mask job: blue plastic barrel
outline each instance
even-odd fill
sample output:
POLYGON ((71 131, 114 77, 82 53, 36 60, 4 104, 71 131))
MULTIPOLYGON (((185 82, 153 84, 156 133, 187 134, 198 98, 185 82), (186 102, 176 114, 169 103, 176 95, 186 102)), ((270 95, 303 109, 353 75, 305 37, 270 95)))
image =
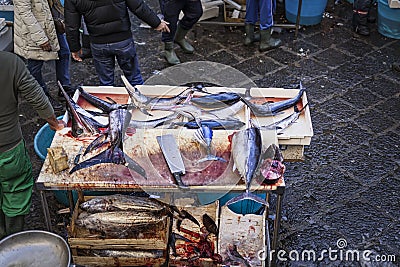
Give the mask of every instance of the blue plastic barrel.
POLYGON ((400 39, 400 8, 390 8, 387 0, 379 0, 378 3, 378 32, 383 35, 387 37, 396 39, 400 39))
MULTIPOLYGON (((315 25, 320 23, 327 4, 327 0, 302 0, 302 6, 300 16, 300 25, 315 25)), ((299 0, 285 0, 285 11, 287 20, 292 23, 296 23, 298 8, 298 4, 299 0)))

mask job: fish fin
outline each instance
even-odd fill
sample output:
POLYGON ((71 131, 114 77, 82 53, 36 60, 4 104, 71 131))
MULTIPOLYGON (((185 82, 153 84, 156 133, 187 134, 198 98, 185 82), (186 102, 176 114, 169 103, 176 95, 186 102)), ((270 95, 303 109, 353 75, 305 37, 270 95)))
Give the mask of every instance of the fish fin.
POLYGON ((179 228, 180 230, 180 225, 184 219, 188 219, 194 223, 198 226, 200 227, 200 223, 198 221, 195 217, 185 210, 181 210, 179 215, 180 217, 181 223, 179 224, 179 228))
POLYGON ((140 111, 144 114, 150 116, 154 116, 148 112, 145 108, 139 108, 140 111))
POLYGON ((94 149, 103 145, 104 143, 104 141, 107 137, 108 133, 104 133, 100 135, 91 142, 86 149, 83 154, 83 156, 90 152, 94 149))
POLYGON ((270 205, 266 202, 266 200, 250 192, 244 192, 244 193, 231 199, 224 204, 227 206, 236 203, 243 200, 251 200, 261 204, 265 206, 266 206, 270 205))
POLYGON ((78 164, 73 167, 69 172, 69 174, 73 174, 72 173, 81 169, 93 166, 98 164, 105 163, 114 163, 112 157, 110 157, 110 148, 106 150, 105 150, 97 155, 78 164))
POLYGON ((113 104, 117 104, 117 102, 110 97, 107 96, 106 99, 107 99, 113 104))
POLYGON ((125 166, 132 170, 136 172, 146 179, 147 179, 146 173, 144 169, 135 161, 131 158, 125 153, 124 154, 124 155, 127 165, 125 166))
POLYGON ((206 140, 205 140, 202 128, 200 128, 202 127, 198 128, 195 132, 194 136, 195 138, 202 146, 207 147, 206 140))

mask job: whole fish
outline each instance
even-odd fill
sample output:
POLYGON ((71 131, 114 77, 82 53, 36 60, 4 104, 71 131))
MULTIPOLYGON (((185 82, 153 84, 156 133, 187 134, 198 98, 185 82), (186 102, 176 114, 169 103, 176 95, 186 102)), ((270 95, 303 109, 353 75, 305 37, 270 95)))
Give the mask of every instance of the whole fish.
POLYGON ((211 146, 213 134, 213 132, 212 128, 211 128, 206 125, 201 125, 201 126, 195 133, 195 137, 198 142, 206 148, 207 154, 203 159, 198 160, 199 164, 200 162, 209 161, 219 161, 226 162, 226 160, 225 159, 212 154, 211 150, 211 146))
POLYGON ((97 108, 98 108, 107 114, 111 111, 112 107, 112 105, 116 104, 115 101, 108 102, 85 91, 82 87, 78 87, 79 93, 80 91, 80 96, 88 102, 97 108))
POLYGON ((63 87, 59 81, 58 80, 58 84, 59 88, 63 95, 66 100, 67 105, 67 109, 70 115, 74 119, 73 123, 74 128, 73 135, 79 136, 86 133, 89 134, 93 135, 98 133, 99 131, 90 121, 86 120, 77 112, 77 108, 78 106, 74 101, 65 91, 63 87))
POLYGON ((290 115, 274 123, 267 125, 263 126, 259 126, 263 129, 275 129, 278 135, 283 134, 283 131, 291 125, 297 121, 301 114, 303 110, 307 107, 308 103, 300 110, 297 107, 297 105, 294 106, 294 112, 290 115))
POLYGON ((252 126, 248 128, 235 133, 232 139, 231 152, 234 163, 234 167, 238 169, 240 175, 244 178, 246 189, 246 191, 242 194, 229 200, 225 205, 229 205, 240 201, 246 199, 252 200, 259 203, 267 206, 268 204, 265 200, 250 192, 250 186, 256 171, 259 165, 261 156, 262 143, 262 139, 260 129, 256 127, 252 126))
POLYGON ((222 92, 214 94, 210 94, 198 97, 192 97, 191 102, 199 106, 207 108, 213 108, 222 107, 227 105, 231 105, 239 101, 240 101, 241 97, 238 93, 232 92, 222 92))
POLYGON ((179 118, 181 115, 177 113, 175 113, 170 115, 157 119, 143 121, 135 120, 131 120, 128 127, 131 127, 137 129, 146 129, 155 128, 160 126, 165 125, 179 118))
POLYGON ((81 227, 97 232, 103 233, 107 236, 126 236, 131 231, 136 231, 139 229, 144 229, 159 223, 165 220, 165 216, 160 216, 151 212, 120 211, 114 211, 112 212, 107 212, 93 213, 81 212, 76 220, 76 224, 81 227))
POLYGON ((140 165, 123 152, 123 137, 125 134, 128 122, 131 117, 131 113, 126 109, 117 104, 111 106, 109 114, 109 125, 108 130, 95 139, 87 148, 84 154, 86 154, 95 148, 102 146, 107 142, 109 142, 111 146, 99 154, 76 165, 70 170, 70 174, 78 170, 102 163, 110 163, 123 165, 136 172, 145 178, 146 178, 146 172, 140 165))
MULTIPOLYGON (((200 123, 201 126, 206 126, 212 129, 236 130, 237 130, 244 126, 246 124, 245 123, 237 119, 213 119, 211 120, 201 120, 200 123)), ((185 122, 176 122, 172 123, 173 127, 174 125, 179 126, 183 126, 189 129, 198 129, 199 127, 198 123, 196 121, 192 120, 193 121, 185 122)))
POLYGON ((110 211, 124 211, 147 212, 152 212, 159 213, 165 210, 166 206, 160 202, 154 199, 143 197, 132 196, 119 194, 113 194, 115 195, 101 196, 97 196, 91 199, 84 202, 80 205, 81 209, 91 213, 110 211))
POLYGON ((143 113, 147 115, 152 115, 147 112, 147 110, 152 110, 154 106, 159 105, 174 105, 181 102, 185 100, 191 99, 192 94, 196 91, 200 90, 193 87, 187 88, 177 95, 173 97, 155 97, 151 98, 143 94, 135 87, 131 85, 124 75, 121 75, 122 80, 135 106, 140 109, 143 113))
POLYGON ((259 116, 273 116, 280 112, 289 108, 295 105, 301 100, 302 96, 306 89, 302 87, 302 85, 300 82, 300 90, 296 96, 290 99, 285 100, 272 103, 267 102, 260 105, 261 104, 255 104, 245 98, 242 98, 242 100, 251 110, 254 115, 259 116))

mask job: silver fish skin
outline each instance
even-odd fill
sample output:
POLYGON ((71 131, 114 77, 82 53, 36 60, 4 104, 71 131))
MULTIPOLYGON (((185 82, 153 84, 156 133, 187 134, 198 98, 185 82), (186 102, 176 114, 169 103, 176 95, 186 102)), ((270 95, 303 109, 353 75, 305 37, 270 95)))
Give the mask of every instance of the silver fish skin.
POLYGON ((184 90, 177 95, 173 97, 155 97, 151 98, 143 94, 135 87, 131 85, 124 75, 121 76, 127 91, 133 103, 141 110, 146 109, 144 110, 149 110, 158 105, 173 105, 178 103, 186 99, 192 95, 196 90, 195 88, 191 87, 184 90))
POLYGON ((299 118, 304 109, 308 106, 308 102, 301 110, 298 110, 297 106, 294 106, 294 112, 288 116, 282 119, 277 122, 268 125, 262 126, 259 127, 262 129, 276 129, 276 131, 278 135, 283 134, 284 130, 297 121, 299 118))
POLYGON ((167 208, 163 204, 156 200, 144 197, 131 196, 127 195, 115 194, 114 195, 104 196, 98 196, 84 202, 80 205, 81 209, 91 213, 110 211, 121 211, 152 212, 161 212, 167 208))
POLYGON ((158 119, 144 121, 132 120, 129 122, 129 126, 127 127, 131 127, 137 129, 147 129, 159 127, 159 126, 167 124, 175 120, 181 116, 177 113, 175 113, 158 119))
POLYGON ((163 253, 165 253, 161 250, 145 250, 147 251, 141 250, 136 251, 134 250, 94 250, 91 252, 95 255, 102 257, 117 257, 138 258, 158 258, 163 257, 163 253))
POLYGON ((294 97, 290 99, 285 100, 272 103, 267 102, 262 104, 255 104, 248 100, 249 99, 242 98, 242 100, 251 110, 254 115, 259 116, 273 116, 282 111, 294 106, 295 105, 300 101, 303 94, 306 90, 306 89, 302 87, 301 82, 300 85, 300 89, 297 95, 294 97))
POLYGON ((123 211, 116 211, 114 212, 108 212, 92 213, 82 212, 78 217, 77 222, 76 220, 77 225, 84 227, 90 230, 103 231, 108 231, 111 229, 122 227, 122 228, 137 227, 155 224, 161 222, 166 217, 157 215, 151 212, 145 212, 123 211))
POLYGON ((250 186, 256 172, 260 163, 262 146, 262 139, 260 129, 257 127, 250 127, 246 129, 238 132, 233 135, 232 141, 231 152, 235 167, 238 169, 239 173, 245 180, 246 191, 242 194, 227 201, 225 205, 230 205, 239 201, 247 199, 257 202, 263 205, 267 206, 268 204, 265 200, 250 192, 250 186))

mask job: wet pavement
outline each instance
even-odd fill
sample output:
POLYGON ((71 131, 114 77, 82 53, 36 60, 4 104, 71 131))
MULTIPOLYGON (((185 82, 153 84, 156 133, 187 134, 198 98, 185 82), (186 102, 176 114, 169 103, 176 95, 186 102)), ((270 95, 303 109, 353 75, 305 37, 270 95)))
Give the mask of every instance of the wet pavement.
MULTIPOLYGON (((311 110, 314 133, 310 146, 305 147, 304 162, 287 163, 286 178, 287 185, 283 206, 283 217, 278 247, 282 252, 278 266, 399 266, 400 260, 400 133, 400 74, 390 70, 391 63, 400 62, 400 40, 390 39, 378 33, 376 24, 370 24, 372 31, 370 37, 360 37, 353 34, 350 27, 351 5, 346 2, 334 7, 333 1, 329 1, 327 9, 332 18, 325 17, 320 25, 301 28, 297 39, 293 30, 283 30, 278 36, 284 42, 280 48, 261 53, 257 49, 257 45, 246 47, 242 46, 243 28, 211 25, 197 25, 189 36, 197 51, 191 56, 176 50, 182 61, 210 61, 229 65, 244 73, 260 87, 272 87, 295 88, 301 80, 306 88, 311 110), (396 256, 396 263, 368 262, 367 257, 390 261, 396 256), (359 252, 359 262, 346 253, 350 250, 359 252), (316 260, 307 260, 309 251, 316 252, 316 260), (362 253, 366 251, 372 251, 363 260, 362 253), (296 261, 296 252, 301 256, 296 261)), ((159 34, 150 29, 138 27, 139 23, 135 18, 133 27, 143 78, 147 79, 168 66, 162 57, 162 47, 159 34)), ((30 107, 21 104, 21 122, 34 167, 35 177, 39 174, 42 163, 33 150, 33 138, 44 122, 36 116, 30 107)), ((73 84, 98 85, 97 78, 90 59, 82 63, 71 63, 71 75, 73 84)), ((39 198, 35 192, 31 215, 27 219, 27 229, 45 229, 39 198)), ((58 231, 62 232, 63 217, 57 216, 54 211, 63 207, 51 196, 53 225, 59 225, 58 231)), ((55 95, 56 89, 52 67, 49 63, 46 67, 46 78, 55 95)), ((156 1, 149 1, 155 10, 159 10, 156 1)), ((117 85, 123 85, 119 78, 117 85)))

